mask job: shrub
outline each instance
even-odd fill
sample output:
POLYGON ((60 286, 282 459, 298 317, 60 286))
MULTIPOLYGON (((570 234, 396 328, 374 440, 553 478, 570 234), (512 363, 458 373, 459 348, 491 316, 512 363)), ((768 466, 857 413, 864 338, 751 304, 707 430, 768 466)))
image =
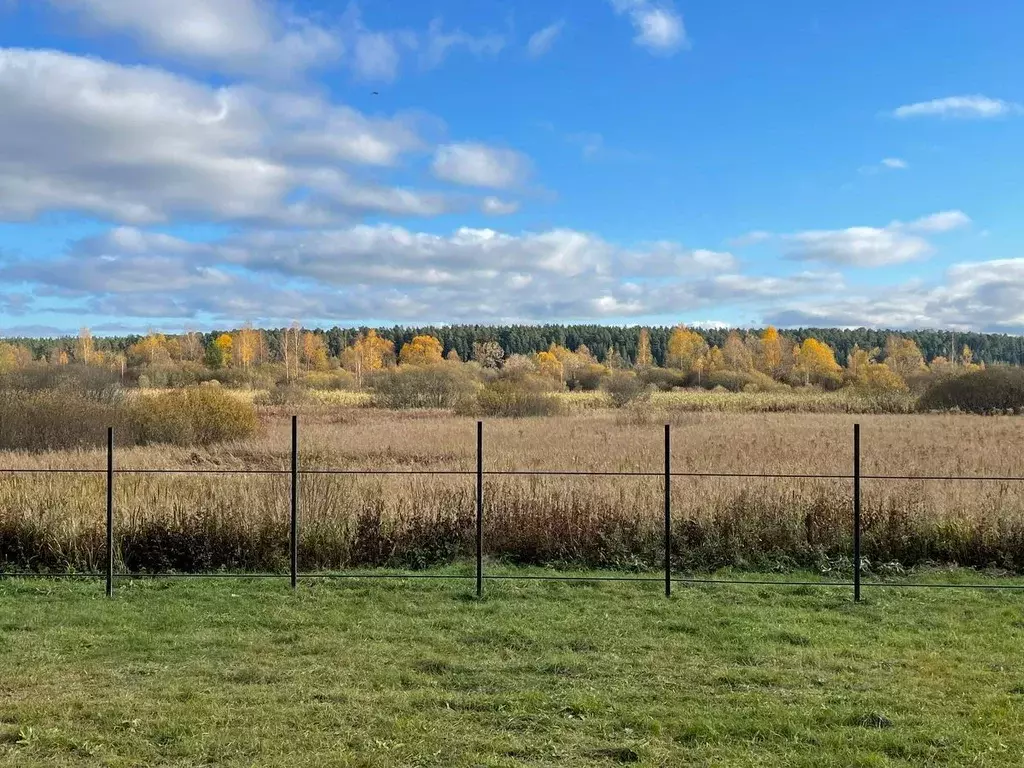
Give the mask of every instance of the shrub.
POLYGON ((139 388, 178 388, 196 385, 200 380, 202 371, 195 364, 187 363, 157 363, 146 365, 139 370, 138 383, 139 388))
POLYGON ((0 389, 26 392, 55 390, 102 402, 112 402, 121 396, 120 374, 108 369, 80 364, 72 364, 58 367, 39 363, 0 377, 0 389))
POLYGON ((77 393, 60 390, 46 390, 33 392, 5 390, 0 392, 0 449, 38 451, 95 447, 105 444, 107 428, 112 426, 118 434, 125 431, 126 421, 123 409, 111 402, 106 402, 77 393))
POLYGON ((561 401, 532 377, 504 378, 491 381, 477 393, 477 408, 483 415, 502 417, 520 417, 556 415, 562 411, 561 401))
POLYGON ((253 406, 216 387, 197 387, 138 399, 132 405, 132 421, 139 443, 171 443, 179 445, 207 445, 218 442, 244 439, 256 433, 259 423, 253 406))
POLYGON ((995 367, 971 372, 933 384, 918 401, 919 410, 944 410, 955 409, 976 413, 1004 412, 1011 409, 1019 411, 1024 408, 1024 368, 995 367))
POLYGON ((715 371, 705 377, 701 384, 704 388, 713 390, 720 388, 733 392, 768 392, 784 390, 786 387, 765 374, 755 371, 746 372, 734 371, 715 371))
POLYGON ((602 379, 607 373, 607 369, 602 365, 595 363, 589 363, 574 368, 566 373, 566 383, 569 388, 573 390, 592 391, 599 389, 602 379))
POLYGON ((309 392, 301 386, 296 384, 280 383, 265 392, 258 394, 254 399, 255 405, 268 406, 299 406, 309 401, 309 392))
POLYGON ((312 372, 305 375, 302 380, 303 384, 311 389, 321 391, 344 390, 353 390, 357 388, 356 377, 347 371, 341 370, 335 370, 330 372, 312 372))
POLYGON ((381 372, 374 374, 370 381, 374 404, 382 407, 395 409, 418 408, 456 408, 466 405, 470 400, 477 385, 470 372, 457 363, 441 363, 428 366, 403 366, 394 371, 381 372))
POLYGON ((602 387, 607 394, 616 408, 621 408, 631 403, 649 400, 651 395, 651 387, 635 374, 627 371, 615 371, 603 381, 602 387))
POLYGON ((677 387, 683 387, 687 386, 687 375, 681 371, 672 369, 660 368, 651 367, 638 371, 638 376, 644 383, 655 386, 659 391, 670 391, 677 387))

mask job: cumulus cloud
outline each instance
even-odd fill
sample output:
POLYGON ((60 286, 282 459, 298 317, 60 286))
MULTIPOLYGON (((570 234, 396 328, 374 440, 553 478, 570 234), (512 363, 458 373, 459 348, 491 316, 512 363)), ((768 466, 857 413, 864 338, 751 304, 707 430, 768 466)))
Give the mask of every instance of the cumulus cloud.
POLYGON ((219 88, 149 67, 126 67, 95 59, 51 51, 0 49, 0 101, 4 106, 0 130, 0 219, 26 219, 48 210, 72 210, 119 222, 149 224, 189 215, 216 220, 270 221, 324 225, 367 211, 430 215, 445 210, 439 195, 365 184, 340 166, 394 166, 405 154, 425 149, 413 117, 370 118, 353 109, 329 103, 317 96, 240 86, 219 88))
POLYGON ((920 117, 931 117, 973 119, 991 119, 1023 111, 1021 105, 980 95, 965 95, 948 97, 905 105, 894 110, 893 116, 900 119, 920 117))
POLYGON ((74 244, 67 253, 46 259, 14 259, 0 265, 0 284, 31 292, 39 302, 58 299, 80 310, 118 318, 219 318, 232 323, 248 318, 281 321, 296 316, 354 322, 373 316, 408 322, 436 319, 451 322, 601 318, 676 313, 737 302, 760 302, 818 292, 836 284, 837 276, 818 272, 776 277, 744 276, 730 253, 686 249, 676 243, 660 242, 625 248, 588 233, 565 228, 512 234, 490 229, 461 228, 445 236, 378 224, 319 230, 264 230, 239 233, 219 242, 195 242, 125 226, 74 244))
POLYGON ((880 286, 869 292, 853 296, 831 296, 825 301, 814 301, 769 312, 765 321, 784 326, 820 326, 902 328, 942 328, 1024 334, 1024 259, 1005 259, 957 264, 948 269, 941 284, 936 286, 914 284, 899 286, 880 286))
POLYGON ((950 210, 929 215, 909 223, 908 228, 918 231, 929 233, 941 233, 968 226, 972 220, 963 212, 958 210, 950 210))
POLYGON ((838 230, 811 230, 783 236, 791 259, 815 261, 845 266, 876 267, 902 263, 922 258, 932 252, 932 245, 918 233, 941 233, 970 224, 970 219, 962 211, 946 211, 921 218, 909 224, 894 222, 884 228, 861 226, 838 230))
POLYGON ((663 54, 671 54, 688 45, 686 31, 681 16, 669 1, 659 2, 655 0, 610 0, 616 13, 628 15, 636 33, 634 42, 654 53, 663 54))
POLYGON ((141 2, 137 0, 48 0, 53 6, 73 13, 90 27, 128 34, 144 46, 162 55, 235 73, 297 71, 333 58, 340 52, 339 42, 333 33, 298 16, 284 17, 273 12, 271 5, 263 0, 176 0, 172 2, 141 2))
POLYGON ((523 155, 513 150, 494 147, 478 143, 453 143, 440 146, 436 150, 431 170, 437 178, 463 185, 480 187, 503 188, 513 187, 525 181, 530 172, 530 161, 523 155))
POLYGON ((549 52, 560 35, 565 25, 565 21, 558 21, 539 30, 530 37, 527 43, 527 54, 532 58, 538 58, 549 52))
POLYGON ((481 210, 485 213, 491 215, 509 215, 518 211, 521 205, 516 201, 506 201, 494 196, 486 196, 481 203, 481 210))

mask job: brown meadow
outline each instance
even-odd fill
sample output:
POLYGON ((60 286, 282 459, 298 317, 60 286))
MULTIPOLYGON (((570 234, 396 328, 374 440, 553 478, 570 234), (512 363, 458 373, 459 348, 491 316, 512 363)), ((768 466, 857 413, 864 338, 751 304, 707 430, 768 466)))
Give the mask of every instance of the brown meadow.
MULTIPOLYGON (((617 411, 594 409, 557 417, 485 421, 484 470, 577 470, 660 472, 663 466, 663 423, 671 423, 673 472, 851 475, 853 423, 862 424, 863 474, 1024 476, 1021 421, 1013 416, 700 413, 650 409, 617 411)), ((317 405, 300 408, 300 465, 302 469, 457 470, 466 475, 302 475, 300 487, 301 522, 300 567, 307 571, 384 566, 418 568, 459 560, 473 552, 475 420, 442 412, 398 412, 317 405)), ((115 498, 119 565, 132 571, 280 570, 287 567, 290 424, 284 409, 263 409, 266 428, 259 438, 205 448, 137 447, 118 449, 115 498), (275 470, 273 475, 189 474, 195 470, 275 470), (131 469, 187 469, 183 474, 135 474, 131 469)), ((673 479, 674 561, 678 570, 815 568, 825 572, 847 570, 851 537, 852 484, 849 480, 680 477, 673 479)), ((658 477, 490 476, 485 479, 486 552, 489 558, 524 564, 632 569, 656 567, 661 557, 662 480, 658 477)), ((863 481, 864 550, 869 571, 882 572, 935 563, 1024 571, 1024 482, 863 481)), ((100 568, 104 552, 104 476, 97 474, 8 474, 0 476, 0 562, 6 570, 88 571, 100 568)), ((84 450, 29 454, 1 453, 0 467, 104 469, 104 451, 84 450)))

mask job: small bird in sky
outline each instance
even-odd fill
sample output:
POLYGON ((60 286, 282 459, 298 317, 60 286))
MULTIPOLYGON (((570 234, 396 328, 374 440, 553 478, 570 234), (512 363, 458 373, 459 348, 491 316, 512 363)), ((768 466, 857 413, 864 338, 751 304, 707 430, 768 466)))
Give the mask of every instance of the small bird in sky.
POLYGON ((370 94, 374 96, 376 96, 380 94, 376 91, 374 91, 370 94))

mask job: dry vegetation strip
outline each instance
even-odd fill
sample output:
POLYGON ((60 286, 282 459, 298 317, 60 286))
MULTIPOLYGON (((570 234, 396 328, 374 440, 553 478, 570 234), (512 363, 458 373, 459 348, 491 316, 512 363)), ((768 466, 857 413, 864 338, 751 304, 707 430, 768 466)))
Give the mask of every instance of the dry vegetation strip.
MULTIPOLYGON (((863 424, 864 474, 948 474, 1024 476, 1020 421, 1011 417, 703 413, 594 410, 561 417, 487 421, 485 457, 487 469, 574 469, 658 472, 662 463, 662 422, 672 423, 674 471, 849 474, 853 421, 863 424)), ((117 482, 118 540, 124 566, 141 570, 279 569, 287 563, 287 477, 124 475, 117 482)), ((678 478, 674 482, 676 567, 684 571, 725 567, 842 569, 849 555, 850 482, 819 480, 678 478)), ((473 486, 471 477, 304 476, 302 483, 302 567, 308 570, 371 566, 424 567, 456 560, 472 551, 473 486)), ((654 567, 660 560, 661 483, 653 478, 488 477, 486 484, 487 556, 516 563, 625 568, 654 567)), ((865 553, 874 571, 938 562, 1024 571, 1024 486, 1006 481, 986 484, 864 481, 865 553)), ((436 412, 391 412, 313 406, 302 415, 301 452, 303 468, 471 470, 475 467, 474 419, 436 412)), ((99 476, 4 476, 0 476, 0 553, 8 568, 79 570, 96 568, 103 554, 103 478, 99 476)), ((287 469, 289 446, 288 422, 281 408, 260 438, 208 448, 136 447, 118 450, 119 468, 287 469)), ((2 466, 103 468, 101 450, 34 454, 0 453, 2 466)))

